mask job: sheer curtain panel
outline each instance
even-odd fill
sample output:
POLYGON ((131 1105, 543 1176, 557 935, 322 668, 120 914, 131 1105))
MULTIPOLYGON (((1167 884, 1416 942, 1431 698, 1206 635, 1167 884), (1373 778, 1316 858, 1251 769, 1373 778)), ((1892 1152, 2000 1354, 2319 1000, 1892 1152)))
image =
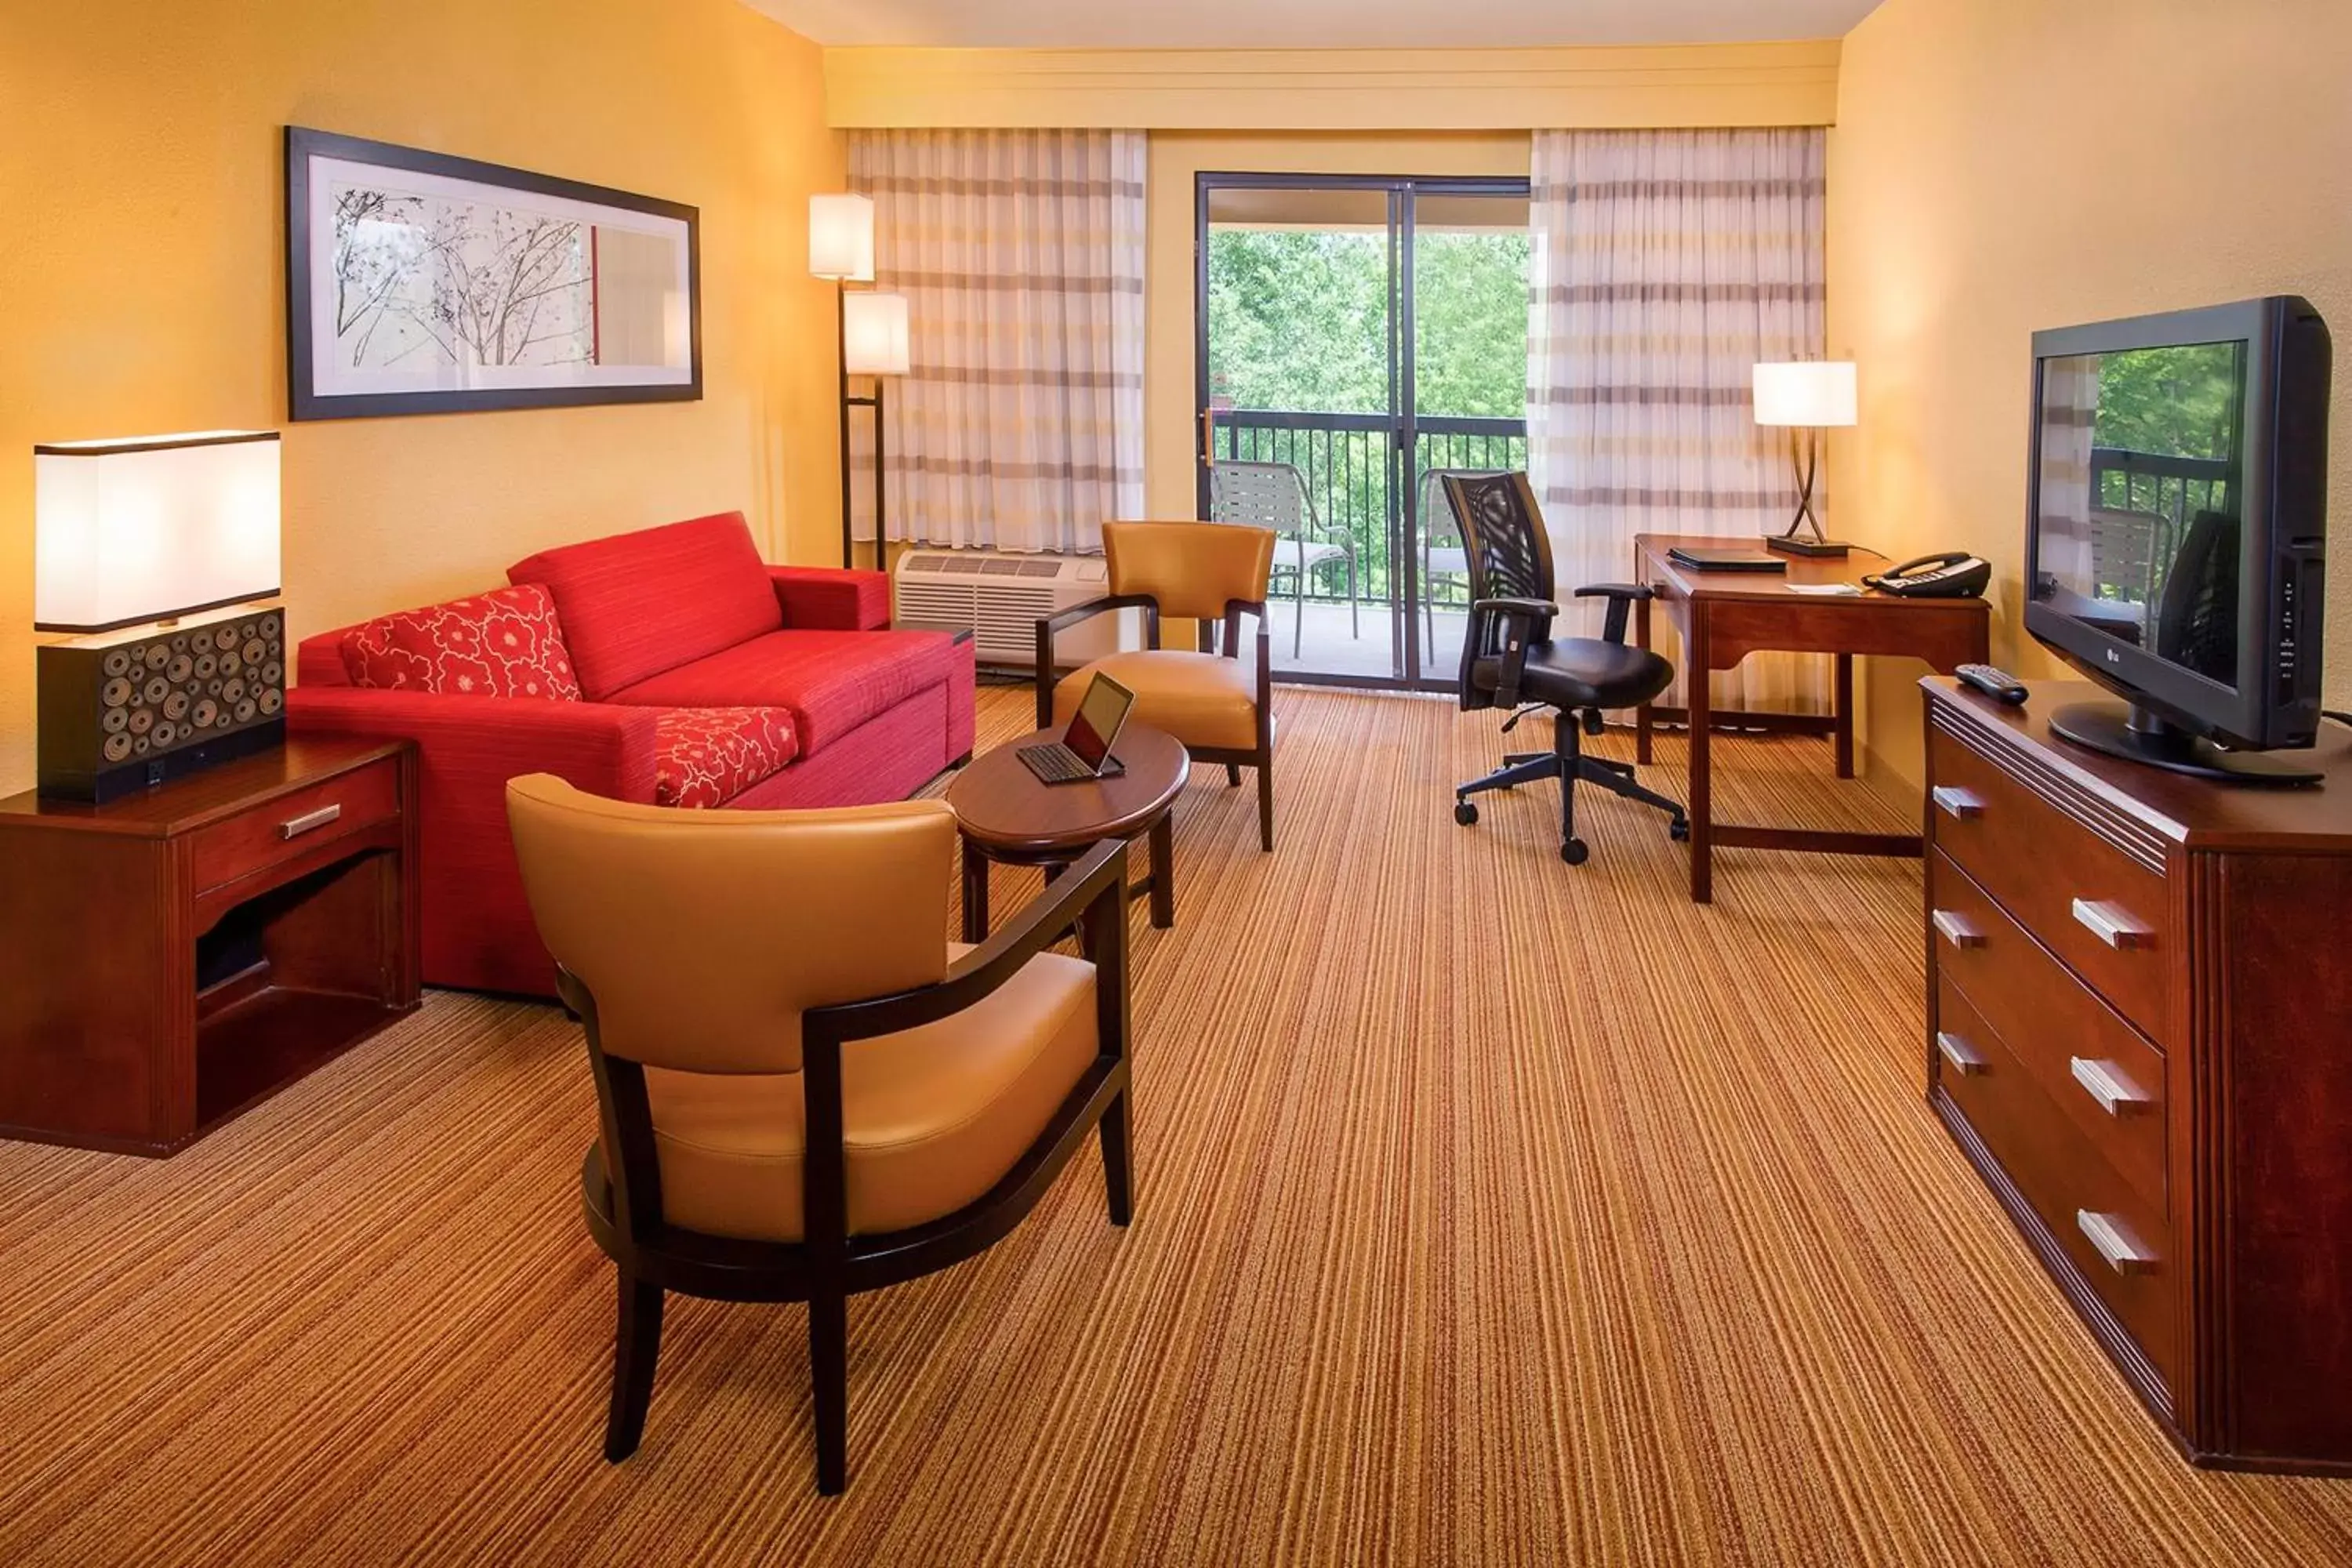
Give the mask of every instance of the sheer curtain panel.
MULTIPOLYGON (((1785 432, 1758 427, 1751 408, 1751 369, 1758 362, 1822 358, 1824 341, 1824 132, 1805 129, 1543 132, 1533 138, 1528 407, 1530 470, 1553 540, 1562 593, 1580 583, 1625 579, 1636 532, 1677 532, 1755 538, 1787 528, 1798 497, 1785 432)), ((1716 700, 1727 706, 1826 710, 1830 689, 1825 658, 1759 654, 1717 679, 1716 700)))
MULTIPOLYGON (((910 300, 911 370, 890 385, 887 413, 890 537, 894 540, 1028 552, 1098 552, 1103 520, 1141 515, 1146 138, 1139 132, 1092 131, 884 131, 850 133, 850 186, 876 202, 877 286, 910 300)), ((858 507, 857 537, 872 538, 870 501, 858 507)))

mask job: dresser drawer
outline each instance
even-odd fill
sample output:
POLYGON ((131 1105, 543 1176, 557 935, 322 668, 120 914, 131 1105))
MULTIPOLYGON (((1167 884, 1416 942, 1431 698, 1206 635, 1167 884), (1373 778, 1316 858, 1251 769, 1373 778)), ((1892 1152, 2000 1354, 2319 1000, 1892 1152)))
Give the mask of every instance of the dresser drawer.
POLYGON ((2027 929, 2144 1032, 2165 1034, 2167 890, 2165 879, 2036 795, 2026 784, 1949 734, 1931 726, 1929 732, 1931 794, 1928 814, 1930 841, 1959 864, 2027 929))
POLYGON ((398 762, 389 758, 274 798, 258 807, 195 832, 192 844, 194 890, 200 894, 305 853, 316 843, 398 817, 400 811, 398 762))
POLYGON ((2147 1203, 2058 1109, 2004 1039, 1945 973, 1935 990, 1937 1043, 1930 1075, 1971 1127, 2051 1237, 2151 1363, 2168 1388, 2177 1387, 2178 1344, 2176 1262, 2168 1256, 2170 1238, 2160 1211, 2147 1203))
POLYGON ((1947 857, 1937 851, 1928 860, 1928 900, 1937 968, 1995 1028, 2053 1102, 2159 1213, 2167 1212, 2167 1063, 2163 1055, 2041 948, 1947 857))

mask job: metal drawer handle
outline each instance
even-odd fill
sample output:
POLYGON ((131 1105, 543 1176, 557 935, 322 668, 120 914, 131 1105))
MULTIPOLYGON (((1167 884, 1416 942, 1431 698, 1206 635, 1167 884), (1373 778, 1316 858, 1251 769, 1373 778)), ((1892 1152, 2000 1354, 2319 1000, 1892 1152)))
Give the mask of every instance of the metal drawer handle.
POLYGON ((2119 1117, 2126 1111, 2147 1107, 2154 1102, 2149 1096, 2128 1079, 2110 1061, 2071 1057, 2070 1068, 2074 1080, 2110 1115, 2119 1117))
POLYGON ((2089 930, 2105 944, 2118 950, 2141 950, 2154 947, 2155 933, 2136 921, 2126 912, 2110 904, 2076 898, 2072 901, 2071 910, 2075 921, 2089 930))
POLYGON ((289 840, 330 825, 339 820, 343 807, 337 802, 280 823, 278 830, 282 840, 289 840))
POLYGON ((1972 792, 1958 786, 1938 786, 1931 792, 1934 805, 1957 820, 1969 820, 1982 816, 1985 808, 1983 801, 1972 792))
POLYGON ((1985 936, 1959 914, 1950 910, 1936 910, 1931 912, 1931 920, 1936 931, 1956 948, 1967 949, 1985 946, 1985 936))
POLYGON ((1988 1065, 1982 1056, 1959 1037, 1948 1032, 1939 1032, 1935 1038, 1937 1049, 1952 1068, 1963 1076, 1981 1075, 1988 1070, 1988 1065))
POLYGON ((2116 1215, 2078 1209, 2075 1217, 2078 1229, 2116 1272, 2124 1275, 2144 1275, 2155 1272, 2158 1263, 2157 1257, 2136 1239, 2116 1215))

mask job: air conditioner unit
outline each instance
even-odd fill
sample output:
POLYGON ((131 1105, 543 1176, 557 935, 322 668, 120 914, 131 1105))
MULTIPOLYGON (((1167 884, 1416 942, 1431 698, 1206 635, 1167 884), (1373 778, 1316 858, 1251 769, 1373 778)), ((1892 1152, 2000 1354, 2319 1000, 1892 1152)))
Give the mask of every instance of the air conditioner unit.
MULTIPOLYGON (((894 620, 902 627, 972 632, 979 663, 1034 668, 1036 620, 1107 594, 1108 568, 1102 557, 915 548, 902 553, 894 572, 894 620)), ((1140 615, 1135 610, 1120 610, 1090 619, 1055 637, 1056 662, 1075 666, 1117 650, 1141 647, 1140 615)))

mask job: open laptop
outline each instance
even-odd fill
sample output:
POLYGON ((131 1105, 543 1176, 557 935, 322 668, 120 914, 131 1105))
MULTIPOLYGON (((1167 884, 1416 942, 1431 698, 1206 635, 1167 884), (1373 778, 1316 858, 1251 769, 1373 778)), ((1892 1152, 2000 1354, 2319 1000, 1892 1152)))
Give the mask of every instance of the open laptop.
POLYGON ((1134 692, 1106 675, 1097 674, 1083 697, 1061 741, 1020 747, 1017 756, 1043 784, 1052 785, 1096 780, 1124 772, 1110 751, 1128 718, 1135 699, 1134 692))

